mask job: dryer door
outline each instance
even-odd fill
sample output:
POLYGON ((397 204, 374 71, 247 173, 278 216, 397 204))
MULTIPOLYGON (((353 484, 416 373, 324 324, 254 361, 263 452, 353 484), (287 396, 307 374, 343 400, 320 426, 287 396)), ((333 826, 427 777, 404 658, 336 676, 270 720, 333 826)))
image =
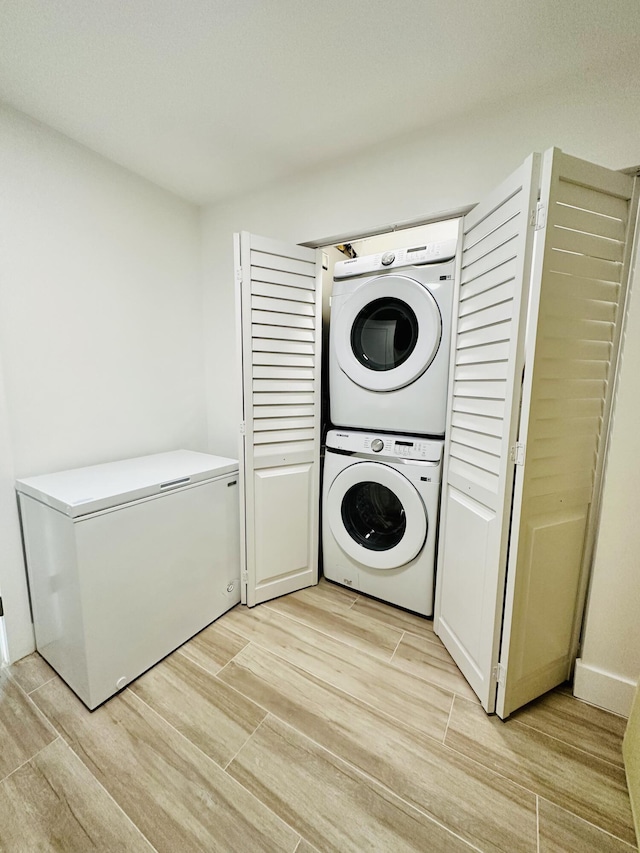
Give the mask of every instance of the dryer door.
POLYGON ((335 333, 333 338, 338 364, 351 380, 365 389, 383 392, 395 390, 409 385, 423 374, 435 357, 442 337, 442 320, 436 300, 426 286, 411 278, 399 275, 385 275, 365 282, 348 297, 336 319, 335 333))
POLYGON ((413 560, 420 552, 426 540, 428 525, 426 509, 419 494, 411 482, 394 468, 378 462, 358 462, 341 471, 336 477, 329 490, 325 510, 330 528, 336 541, 347 555, 370 568, 384 570, 398 568, 413 560))

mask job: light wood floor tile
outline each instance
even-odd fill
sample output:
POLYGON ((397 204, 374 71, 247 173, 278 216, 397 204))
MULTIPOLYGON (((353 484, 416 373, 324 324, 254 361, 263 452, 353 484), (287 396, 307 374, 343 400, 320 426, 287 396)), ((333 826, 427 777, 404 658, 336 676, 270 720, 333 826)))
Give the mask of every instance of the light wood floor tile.
POLYGON ((219 767, 128 691, 113 698, 93 712, 89 712, 62 681, 54 680, 40 688, 31 695, 87 766, 160 853, 193 850, 240 851, 293 851, 298 841, 297 835, 238 785, 219 767))
POLYGON ((541 798, 539 802, 539 821, 540 843, 539 853, 566 853, 573 851, 577 853, 630 853, 638 848, 634 845, 630 845, 608 834, 553 804, 541 798))
POLYGON ((265 606, 236 608, 223 616, 225 625, 321 679, 391 715, 438 739, 443 737, 452 701, 452 693, 414 677, 391 665, 324 635, 265 606))
POLYGON ((0 668, 0 780, 12 772, 55 739, 57 735, 9 675, 0 668))
POLYGON ((512 715, 507 723, 485 715, 452 663, 430 621, 323 580, 317 586, 256 608, 236 607, 91 714, 41 658, 34 654, 0 673, 0 850, 29 853, 33 850, 211 851, 301 853, 419 850, 428 853, 470 850, 497 853, 631 853, 636 849, 619 747, 625 721, 576 700, 566 685, 512 715))
POLYGON ((562 692, 552 691, 514 714, 513 719, 567 742, 600 758, 622 766, 622 741, 626 725, 626 719, 590 705, 562 692))
POLYGON ((211 672, 215 673, 237 654, 245 646, 247 641, 224 629, 217 621, 216 622, 206 628, 181 647, 178 651, 193 661, 211 672))
POLYGON ((264 606, 304 623, 336 639, 361 649, 384 660, 389 660, 402 636, 401 631, 359 613, 336 606, 318 593, 316 587, 273 600, 264 606))
POLYGON ((176 653, 163 661, 130 685, 130 689, 193 743, 221 766, 225 766, 267 714, 251 701, 236 692, 184 656, 176 653))
POLYGON ((301 839, 297 848, 296 849, 295 853, 318 853, 317 849, 313 847, 307 842, 303 839, 301 839))
POLYGON ((394 720, 251 643, 220 672, 218 676, 317 743, 379 781, 396 794, 484 851, 503 851, 509 853, 520 851, 536 852, 536 809, 535 796, 398 721, 394 720))
POLYGON ((323 600, 333 604, 333 605, 342 609, 350 609, 358 598, 358 593, 340 585, 328 581, 324 578, 320 578, 318 585, 313 590, 316 595, 323 600))
POLYGON ((54 671, 44 659, 36 652, 18 661, 10 666, 10 672, 14 679, 23 690, 28 693, 36 689, 56 675, 54 671))
POLYGON ((445 743, 465 754, 590 822, 627 841, 635 842, 628 794, 623 770, 520 723, 516 719, 503 722, 494 716, 487 716, 480 707, 456 696, 447 732, 445 743))
POLYGON ((349 765, 274 718, 268 717, 228 767, 229 772, 296 830, 306 840, 323 852, 360 853, 365 850, 388 851, 395 853, 410 851, 451 853, 471 850, 466 844, 374 782, 367 779, 349 765))
POLYGON ((153 853, 153 849, 79 759, 59 737, 0 784, 0 849, 9 853, 32 851, 64 851, 68 853, 91 851, 120 851, 128 853, 153 853))
POLYGON ((433 621, 423 617, 364 596, 360 596, 352 608, 356 612, 360 613, 389 626, 421 636, 441 645, 440 641, 433 631, 433 621))
POLYGON ((478 701, 477 697, 444 647, 412 634, 405 634, 402 639, 392 659, 393 664, 410 673, 474 701, 478 701))

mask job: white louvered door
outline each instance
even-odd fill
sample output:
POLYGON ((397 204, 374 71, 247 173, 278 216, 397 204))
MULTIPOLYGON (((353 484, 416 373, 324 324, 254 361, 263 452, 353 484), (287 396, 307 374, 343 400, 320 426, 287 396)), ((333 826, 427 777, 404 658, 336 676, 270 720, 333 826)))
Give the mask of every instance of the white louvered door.
POLYGON ((242 374, 243 429, 240 459, 243 568, 242 600, 250 606, 317 583, 318 567, 320 441, 321 299, 321 253, 301 246, 289 245, 243 232, 234 236, 242 374))
POLYGON ((488 712, 495 708, 495 680, 493 671, 498 659, 514 467, 509 455, 517 434, 530 271, 540 163, 539 155, 532 155, 517 171, 464 218, 457 264, 456 301, 458 316, 454 322, 447 430, 434 628, 488 712))
POLYGON ((520 433, 522 465, 517 465, 500 661, 502 678, 498 682, 497 713, 502 717, 569 678, 576 651, 576 639, 583 608, 585 584, 591 557, 592 505, 602 466, 602 436, 606 433, 614 365, 617 352, 629 254, 629 231, 634 222, 633 179, 550 149, 544 156, 541 197, 546 225, 537 234, 532 280, 532 298, 528 320, 526 361, 520 433))
POLYGON ((502 186, 464 218, 459 256, 458 313, 454 328, 434 627, 486 709, 505 716, 568 678, 573 664, 594 534, 594 497, 598 492, 626 284, 637 203, 632 178, 571 157, 553 149, 545 154, 543 169, 536 154, 502 186))

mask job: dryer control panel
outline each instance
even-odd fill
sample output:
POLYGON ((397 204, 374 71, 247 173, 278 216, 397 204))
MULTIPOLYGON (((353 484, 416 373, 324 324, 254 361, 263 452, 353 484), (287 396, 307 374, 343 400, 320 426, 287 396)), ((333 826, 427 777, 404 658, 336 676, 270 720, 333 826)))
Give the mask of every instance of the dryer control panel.
POLYGON ((444 440, 425 439, 413 436, 393 435, 378 433, 351 432, 345 430, 335 429, 328 432, 326 440, 327 448, 334 449, 356 454, 361 453, 371 454, 383 459, 405 459, 418 461, 441 462, 444 440))
POLYGON ((334 279, 341 279, 373 272, 409 266, 439 264, 449 261, 455 258, 457 239, 447 240, 385 251, 377 254, 354 258, 336 263, 334 270, 334 279))

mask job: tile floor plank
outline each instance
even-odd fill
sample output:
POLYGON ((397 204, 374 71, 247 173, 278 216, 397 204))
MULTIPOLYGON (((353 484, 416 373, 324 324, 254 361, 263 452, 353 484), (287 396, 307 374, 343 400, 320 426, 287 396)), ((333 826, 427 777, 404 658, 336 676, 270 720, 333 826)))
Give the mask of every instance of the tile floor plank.
POLYGON ((442 646, 440 639, 434 633, 432 620, 365 596, 360 596, 353 606, 353 611, 367 616, 389 626, 424 637, 442 646))
POLYGON ((116 696, 91 713, 60 680, 52 680, 33 693, 34 699, 76 753, 120 806, 160 853, 187 850, 214 850, 235 853, 239 850, 284 852, 294 850, 299 840, 297 835, 238 785, 220 768, 129 691, 116 696))
POLYGON ((129 689, 218 764, 224 767, 266 716, 266 712, 184 656, 176 653, 163 661, 129 685, 129 689))
POLYGON ((360 853, 364 850, 431 853, 468 853, 472 848, 442 827, 348 765, 280 721, 269 716, 229 765, 230 773, 300 834, 302 838, 325 853, 360 853))
POLYGON ((402 636, 402 632, 360 613, 334 605, 332 601, 327 601, 326 595, 318 594, 317 588, 311 588, 270 601, 265 606, 311 627, 340 641, 387 661, 391 658, 402 636))
POLYGON ((121 851, 125 853, 153 853, 153 849, 86 767, 65 743, 59 737, 0 784, 0 849, 8 853, 31 851, 64 851, 68 853, 91 851, 121 851))
POLYGON ((599 758, 623 766, 622 755, 622 740, 626 726, 626 719, 590 705, 562 692, 552 691, 513 714, 513 719, 562 740, 590 753, 599 758))
POLYGON ((318 853, 317 849, 313 847, 307 842, 303 839, 301 839, 299 844, 296 849, 295 853, 318 853))
POLYGON ((43 658, 36 651, 11 665, 9 669, 11 674, 20 687, 27 693, 29 693, 36 689, 47 681, 56 676, 55 672, 43 658))
POLYGON ((236 607, 92 714, 36 654, 0 673, 0 850, 149 850, 153 844, 160 853, 193 850, 323 853, 327 850, 393 852, 405 850, 522 853, 546 853, 632 853, 636 847, 619 747, 625 721, 576 700, 566 685, 514 714, 507 724, 487 715, 464 692, 430 621, 322 580, 318 586, 256 608, 236 607), (390 660, 384 658, 399 636, 401 640, 390 660), (537 798, 539 833, 534 830, 537 798))
POLYGON ((0 780, 12 772, 46 746, 55 740, 57 735, 5 670, 0 670, 0 780))
POLYGON ((228 631, 218 622, 214 622, 178 649, 179 652, 214 674, 230 660, 246 645, 247 641, 228 631))
POLYGON ((359 595, 358 593, 348 588, 328 581, 323 577, 321 577, 317 586, 313 588, 314 593, 319 599, 342 609, 350 609, 358 599, 359 595))
POLYGON ((433 683, 473 701, 479 702, 477 697, 445 648, 416 635, 405 633, 392 659, 392 663, 407 672, 433 683))
POLYGON ((401 722, 394 720, 251 643, 225 667, 217 676, 323 747, 383 784, 396 794, 484 851, 492 851, 536 853, 536 799, 534 795, 423 735, 401 722))
POLYGON ((250 609, 245 607, 236 608, 223 616, 224 625, 334 686, 438 739, 443 737, 451 707, 452 693, 414 677, 387 663, 320 633, 265 606, 261 605, 250 609))
POLYGON ((567 853, 567 851, 579 851, 603 853, 633 853, 637 848, 614 837, 544 799, 539 800, 539 820, 540 844, 539 853, 567 853))
POLYGON ((556 804, 630 843, 634 843, 635 837, 624 773, 622 769, 513 720, 502 721, 494 716, 487 716, 482 708, 456 696, 454 703, 445 740, 446 744, 556 804))

